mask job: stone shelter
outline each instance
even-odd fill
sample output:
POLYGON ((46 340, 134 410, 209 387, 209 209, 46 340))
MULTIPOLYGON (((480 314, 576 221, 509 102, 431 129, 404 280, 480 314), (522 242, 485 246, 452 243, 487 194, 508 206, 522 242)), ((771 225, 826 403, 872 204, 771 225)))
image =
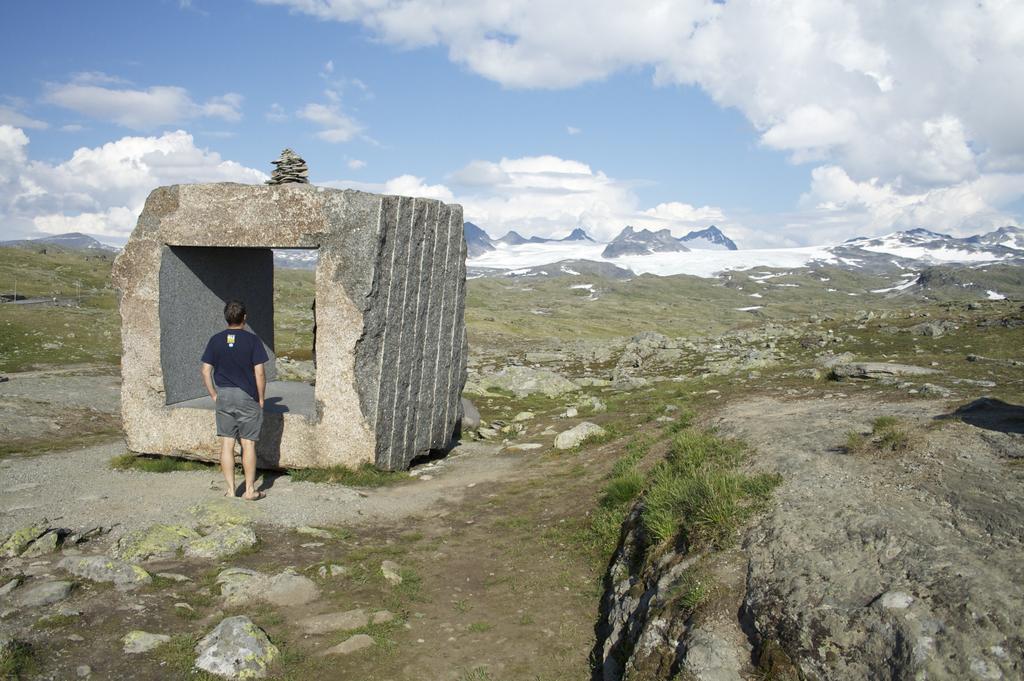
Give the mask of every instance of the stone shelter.
POLYGON ((200 358, 208 338, 224 327, 223 302, 236 297, 246 302, 250 329, 262 339, 270 357, 263 429, 257 447, 258 464, 270 468, 297 468, 372 463, 384 470, 406 469, 415 457, 447 447, 461 418, 461 393, 465 380, 466 339, 464 317, 466 247, 461 206, 428 199, 378 195, 295 183, 265 186, 218 183, 159 187, 150 194, 133 232, 114 265, 114 282, 120 293, 122 328, 122 420, 131 452, 218 460, 213 403, 206 393, 200 375, 200 358), (318 249, 315 278, 316 348, 315 385, 277 380, 274 364, 274 248, 318 249))

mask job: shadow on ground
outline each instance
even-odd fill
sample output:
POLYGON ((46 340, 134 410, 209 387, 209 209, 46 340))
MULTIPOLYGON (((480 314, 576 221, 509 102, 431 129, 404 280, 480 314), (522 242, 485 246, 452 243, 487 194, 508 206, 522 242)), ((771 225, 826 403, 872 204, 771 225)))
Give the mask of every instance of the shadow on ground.
POLYGON ((936 417, 938 419, 958 419, 968 424, 979 428, 1006 433, 1024 434, 1024 406, 1012 404, 994 398, 982 397, 958 408, 954 412, 936 417))

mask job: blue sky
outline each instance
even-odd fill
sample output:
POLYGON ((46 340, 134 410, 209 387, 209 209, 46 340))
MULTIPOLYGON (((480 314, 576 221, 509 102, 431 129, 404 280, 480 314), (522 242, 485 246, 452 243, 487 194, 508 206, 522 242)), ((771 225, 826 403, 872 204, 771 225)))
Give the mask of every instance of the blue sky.
POLYGON ((438 197, 463 203, 468 217, 497 235, 512 227, 526 234, 562 234, 580 223, 606 239, 627 223, 680 233, 715 222, 745 246, 817 243, 913 226, 965 233, 1017 221, 1024 194, 1024 137, 1016 130, 1024 100, 998 86, 1008 73, 1024 76, 1024 58, 1011 28, 1024 22, 1012 3, 961 18, 959 3, 949 2, 948 24, 919 14, 871 2, 715 3, 687 0, 667 14, 655 3, 638 2, 625 9, 613 3, 568 1, 554 8, 527 2, 399 0, 386 6, 369 0, 275 0, 64 3, 6 3, 0 10, 0 49, 6 66, 0 77, 0 238, 75 230, 123 241, 149 189, 172 182, 231 180, 257 182, 283 146, 291 146, 308 161, 314 183, 438 197), (986 94, 999 99, 996 115, 973 103, 986 94))

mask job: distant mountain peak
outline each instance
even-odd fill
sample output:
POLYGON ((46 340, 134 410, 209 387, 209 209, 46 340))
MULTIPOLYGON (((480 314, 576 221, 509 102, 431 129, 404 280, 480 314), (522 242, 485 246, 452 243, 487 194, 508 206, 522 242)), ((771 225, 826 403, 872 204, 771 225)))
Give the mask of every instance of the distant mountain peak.
POLYGON ((602 257, 611 258, 627 255, 644 255, 659 252, 684 252, 690 250, 672 235, 669 229, 654 231, 644 228, 638 231, 634 229, 631 225, 627 225, 608 245, 602 253, 602 257))
POLYGON ((484 253, 494 250, 495 248, 492 238, 481 228, 471 222, 466 221, 464 224, 464 235, 467 245, 467 250, 469 258, 478 257, 484 253))
POLYGON ((514 230, 510 230, 502 237, 496 240, 499 242, 509 245, 521 245, 530 241, 514 230))
POLYGON ((718 228, 714 224, 704 229, 692 231, 678 240, 692 249, 699 250, 712 250, 717 249, 734 250, 738 250, 737 245, 718 228))
POLYGON ((568 236, 560 240, 563 241, 587 241, 594 242, 595 240, 589 236, 583 227, 575 227, 568 236))
POLYGON ((96 251, 114 253, 120 250, 112 246, 105 244, 90 236, 79 232, 71 232, 55 235, 49 235, 41 237, 0 242, 0 246, 12 246, 21 247, 41 245, 53 245, 71 250, 96 251))

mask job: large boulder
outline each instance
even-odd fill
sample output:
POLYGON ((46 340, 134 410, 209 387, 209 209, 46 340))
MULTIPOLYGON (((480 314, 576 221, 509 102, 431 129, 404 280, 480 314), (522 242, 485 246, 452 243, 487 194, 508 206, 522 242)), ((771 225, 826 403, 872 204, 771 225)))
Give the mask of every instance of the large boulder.
POLYGON ((265 678, 270 663, 280 654, 278 648, 272 644, 265 632, 257 626, 246 616, 235 616, 223 620, 208 634, 197 643, 195 651, 198 656, 194 666, 201 670, 230 679, 265 678))

